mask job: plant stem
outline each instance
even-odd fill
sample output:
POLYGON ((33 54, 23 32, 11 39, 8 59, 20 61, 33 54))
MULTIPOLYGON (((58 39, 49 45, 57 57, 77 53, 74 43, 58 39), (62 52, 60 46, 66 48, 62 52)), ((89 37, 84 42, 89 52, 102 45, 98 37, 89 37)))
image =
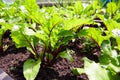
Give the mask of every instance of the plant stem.
POLYGON ((4 52, 3 51, 3 47, 1 45, 0 47, 0 53, 4 52))
POLYGON ((22 32, 21 30, 21 33, 24 37, 25 39, 28 43, 31 48, 35 54, 35 58, 37 58, 37 56, 39 56, 36 49, 35 49, 27 38, 22 32))
POLYGON ((0 40, 0 53, 4 52, 3 51, 3 34, 0 40))
POLYGON ((51 48, 51 43, 50 39, 52 32, 55 27, 59 22, 55 23, 57 24, 54 24, 50 30, 50 33, 48 35, 49 40, 48 53, 48 58, 47 63, 50 63, 49 58, 49 54, 52 53, 51 48))
POLYGON ((89 36, 92 40, 97 46, 100 50, 100 47, 97 41, 91 37, 89 36))
POLYGON ((41 60, 42 64, 41 62, 41 67, 43 67, 45 61, 46 49, 47 51, 46 47, 45 47, 41 60))
POLYGON ((56 50, 55 50, 51 53, 53 53, 53 58, 49 63, 48 65, 50 66, 54 63, 60 52, 64 51, 66 48, 66 46, 61 46, 56 50))

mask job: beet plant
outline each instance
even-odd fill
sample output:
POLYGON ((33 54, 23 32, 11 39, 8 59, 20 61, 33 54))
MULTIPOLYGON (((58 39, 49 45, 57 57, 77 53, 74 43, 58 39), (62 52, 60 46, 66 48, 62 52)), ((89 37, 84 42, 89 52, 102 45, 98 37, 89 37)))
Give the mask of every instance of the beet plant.
MULTIPOLYGON (((40 68, 46 66, 52 66, 54 63, 59 57, 66 58, 70 61, 71 61, 72 63, 73 59, 67 48, 69 41, 77 37, 76 32, 82 25, 87 24, 93 23, 91 18, 86 18, 86 19, 79 17, 74 16, 74 11, 65 10, 71 13, 70 14, 66 13, 64 17, 64 13, 65 13, 63 8, 49 7, 46 8, 44 7, 40 9, 36 3, 36 0, 25 0, 25 2, 21 9, 23 15, 27 16, 27 21, 23 23, 23 22, 18 23, 14 26, 12 27, 11 36, 12 40, 14 41, 17 48, 24 47, 26 47, 34 56, 34 58, 28 59, 24 64, 23 70, 24 75, 27 80, 34 80, 38 73, 40 68), (40 43, 41 49, 41 51, 39 52, 37 47, 40 43)), ((79 9, 78 7, 75 9, 79 9)))
POLYGON ((119 74, 120 70, 119 68, 120 64, 119 57, 120 56, 119 53, 119 44, 120 46, 119 41, 120 37, 119 36, 119 31, 120 31, 117 27, 117 26, 119 23, 116 24, 116 22, 114 23, 113 24, 111 20, 111 27, 109 24, 108 28, 109 26, 108 30, 105 30, 105 31, 101 29, 97 28, 91 28, 83 30, 81 30, 78 34, 81 38, 81 32, 87 33, 83 35, 85 36, 84 37, 88 38, 92 40, 93 40, 94 43, 98 45, 97 46, 99 49, 100 47, 101 53, 100 57, 97 58, 99 59, 98 63, 94 62, 95 61, 90 60, 87 58, 86 57, 82 59, 85 61, 84 64, 85 65, 84 68, 75 68, 73 69, 73 73, 77 75, 79 74, 86 73, 89 79, 92 80, 115 80, 119 78, 120 78, 119 74), (103 35, 103 33, 104 31, 106 35, 103 35), (112 26, 115 25, 116 27, 112 26), (102 74, 103 73, 105 74, 102 74))
POLYGON ((73 69, 73 73, 77 75, 79 74, 86 73, 89 79, 92 80, 105 80, 103 79, 110 80, 116 80, 120 78, 119 74, 120 70, 119 67, 120 69, 119 64, 120 63, 119 58, 120 56, 115 49, 111 48, 114 46, 111 46, 111 42, 108 40, 104 40, 101 45, 101 56, 99 58, 99 63, 93 62, 95 61, 90 60, 87 58, 86 57, 82 59, 85 61, 84 64, 84 68, 75 68, 73 69))
POLYGON ((11 32, 8 30, 11 30, 12 26, 9 22, 8 24, 7 22, 9 18, 9 17, 8 13, 12 12, 8 10, 12 8, 11 7, 8 9, 7 9, 5 4, 4 3, 0 1, 0 53, 2 53, 7 50, 8 45, 3 44, 3 38, 7 36, 3 36, 6 34, 11 32))
POLYGON ((2 3, 4 2, 0 1, 0 51, 1 53, 6 51, 9 46, 10 45, 3 44, 3 39, 6 38, 10 38, 10 36, 9 36, 11 32, 13 25, 14 27, 16 23, 17 24, 21 22, 24 22, 25 20, 25 18, 23 14, 21 13, 20 8, 19 8, 22 3, 21 1, 16 0, 16 1, 12 3, 11 1, 10 5, 8 2, 8 4, 6 3, 2 3))
POLYGON ((90 38, 94 43, 98 45, 98 48, 100 48, 101 54, 99 58, 98 56, 99 61, 98 63, 94 62, 95 61, 90 60, 87 58, 83 58, 85 62, 84 65, 85 65, 84 68, 75 68, 73 69, 73 73, 77 75, 78 74, 86 73, 87 74, 89 79, 92 80, 116 80, 120 78, 119 74, 120 70, 120 53, 119 55, 120 51, 120 37, 119 35, 120 31, 119 26, 120 24, 118 20, 116 20, 120 18, 119 13, 117 13, 117 11, 119 12, 119 10, 114 7, 110 7, 116 4, 112 3, 109 3, 107 6, 107 11, 109 14, 109 18, 104 15, 104 16, 100 14, 97 14, 98 16, 105 25, 99 28, 92 28, 84 29, 83 31, 81 30, 78 34, 78 36, 81 36, 81 32, 86 32, 86 34, 84 35, 86 38, 90 38))
MULTIPOLYGON (((0 22, 1 27, 0 28, 1 32, 0 35, 2 36, 4 31, 2 30, 11 30, 11 37, 16 46, 16 48, 26 47, 28 51, 33 54, 34 57, 29 59, 25 61, 23 69, 23 73, 26 80, 34 80, 36 77, 38 73, 40 68, 45 66, 50 67, 54 64, 54 63, 59 57, 68 59, 68 60, 72 62, 73 60, 71 53, 69 53, 67 46, 70 40, 83 36, 87 36, 92 38, 97 44, 97 38, 93 39, 91 35, 95 35, 92 32, 92 31, 96 33, 96 35, 100 34, 100 33, 93 29, 86 30, 82 30, 82 27, 86 25, 93 24, 95 24, 95 22, 93 22, 93 19, 97 16, 93 15, 96 13, 96 9, 99 8, 99 7, 96 2, 84 8, 81 2, 77 1, 74 5, 70 6, 67 6, 67 8, 61 7, 58 8, 54 6, 45 8, 47 7, 39 8, 40 7, 36 4, 36 0, 26 0, 22 2, 22 5, 17 6, 17 8, 11 6, 10 8, 7 8, 9 12, 5 13, 3 14, 7 16, 5 17, 4 18, 5 22, 0 22), (41 48, 36 47, 40 44, 41 48), (79 8, 80 6, 81 8, 81 9, 79 8), (38 50, 39 48, 40 50, 40 51, 38 50)), ((98 43, 99 47, 102 42, 101 39, 98 43)), ((2 37, 0 37, 1 41, 2 39, 2 37)), ((99 39, 102 38, 104 37, 100 37, 99 39)))
POLYGON ((1 1, 0 3, 0 19, 1 17, 0 22, 0 52, 1 54, 4 50, 3 41, 3 36, 6 30, 5 31, 5 27, 4 30, 2 25, 5 21, 6 20, 2 19, 2 13, 3 9, 5 6, 1 1))
POLYGON ((8 34, 9 36, 10 31, 9 30, 11 29, 12 25, 10 24, 5 23, 1 22, 0 23, 1 26, 0 31, 0 52, 2 53, 7 50, 7 48, 10 46, 3 44, 3 39, 5 34, 8 34))

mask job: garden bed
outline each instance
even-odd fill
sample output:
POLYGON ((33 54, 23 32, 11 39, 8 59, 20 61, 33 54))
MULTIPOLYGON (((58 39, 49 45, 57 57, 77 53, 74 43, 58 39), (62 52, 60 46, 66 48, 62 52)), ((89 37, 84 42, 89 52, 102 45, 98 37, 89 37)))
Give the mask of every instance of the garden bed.
MULTIPOLYGON (((73 75, 72 70, 73 67, 77 67, 79 68, 84 66, 84 61, 83 63, 82 57, 86 55, 85 54, 79 51, 75 51, 77 52, 72 55, 74 59, 74 62, 69 62, 68 60, 60 58, 56 60, 54 64, 50 67, 47 67, 41 68, 36 79, 37 80, 88 80, 87 76, 84 74, 77 76, 73 75)), ((16 49, 14 45, 12 45, 7 51, 2 54, 0 54, 0 68, 2 69, 10 76, 15 80, 25 80, 24 76, 23 75, 23 64, 28 58, 32 57, 30 53, 24 48, 22 48, 16 49)), ((71 45, 69 45, 69 49, 70 48, 74 50, 76 50, 78 47, 79 46, 77 45, 82 46, 82 45, 83 44, 79 45, 81 43, 71 43, 71 45)), ((11 41, 9 41, 5 39, 4 40, 9 42, 11 41)), ((78 40, 77 42, 79 42, 78 40)), ((91 59, 93 59, 92 57, 91 59)))
POLYGON ((46 7, 44 6, 40 7, 36 4, 36 0, 27 0, 23 1, 19 0, 14 1, 16 2, 7 3, 6 1, 4 5, 1 1, 0 4, 0 68, 4 71, 15 80, 116 80, 120 78, 120 21, 120 7, 114 2, 110 2, 105 9, 101 4, 96 1, 94 1, 88 5, 84 6, 83 2, 77 1, 74 3, 61 5, 60 3, 55 6, 46 7))
MULTIPOLYGON (((82 48, 83 44, 83 40, 86 40, 83 38, 81 39, 76 39, 76 41, 74 42, 70 42, 68 48, 75 51, 73 55, 72 53, 72 56, 74 60, 74 62, 70 62, 69 60, 62 58, 57 59, 54 64, 50 67, 45 67, 41 68, 35 80, 88 80, 88 78, 86 74, 82 74, 77 76, 73 74, 72 69, 72 68, 76 67, 79 68, 84 67, 84 60, 83 62, 82 57, 86 57, 85 56, 92 60, 96 61, 97 63, 98 59, 98 55, 100 55, 100 52, 98 48, 97 47, 92 48, 91 52, 88 53, 94 53, 94 55, 90 54, 89 54, 86 52, 81 52, 83 51, 82 48)), ((25 61, 29 58, 32 58, 33 57, 30 52, 25 49, 27 48, 18 48, 20 49, 15 48, 15 46, 12 42, 12 46, 10 43, 11 43, 11 39, 10 41, 9 38, 5 38, 4 40, 4 44, 8 43, 10 46, 4 53, 0 54, 0 68, 4 71, 15 80, 25 80, 24 76, 23 75, 23 65, 25 61)))

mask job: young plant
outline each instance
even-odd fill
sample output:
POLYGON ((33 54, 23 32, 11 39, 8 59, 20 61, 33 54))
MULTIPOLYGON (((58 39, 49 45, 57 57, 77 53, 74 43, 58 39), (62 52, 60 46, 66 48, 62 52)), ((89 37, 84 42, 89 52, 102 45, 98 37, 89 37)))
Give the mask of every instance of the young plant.
POLYGON ((39 54, 38 54, 36 46, 37 46, 38 42, 38 38, 37 38, 34 36, 35 32, 31 29, 30 29, 26 26, 30 26, 31 25, 25 23, 23 24, 18 24, 13 26, 12 29, 11 37, 13 41, 14 41, 17 48, 25 47, 33 54, 35 59, 29 59, 24 63, 26 64, 28 64, 24 66, 25 71, 24 72, 24 73, 28 73, 28 75, 25 75, 26 79, 29 80, 35 80, 32 78, 36 77, 37 74, 39 70, 41 62, 39 58, 39 54), (34 74, 31 74, 32 73, 34 74), (27 76, 29 77, 26 77, 27 76))
POLYGON ((4 45, 3 41, 4 37, 8 37, 10 33, 11 27, 12 29, 12 24, 7 23, 3 20, 5 19, 1 19, 0 26, 0 51, 2 54, 5 50, 6 51, 9 46, 8 45, 4 45))
POLYGON ((99 16, 104 24, 105 24, 106 30, 103 29, 103 31, 106 35, 106 36, 110 38, 111 37, 115 38, 117 42, 117 44, 116 49, 117 47, 120 51, 120 47, 119 43, 120 45, 119 38, 119 32, 120 28, 119 27, 120 23, 114 19, 110 19, 104 20, 104 17, 102 15, 103 19, 99 16))
MULTIPOLYGON (((8 6, 7 4, 4 4, 1 0, 0 5, 0 52, 4 52, 6 50, 8 50, 6 49, 10 46, 8 45, 3 45, 3 38, 5 37, 6 38, 7 37, 8 39, 11 32, 11 30, 14 24, 15 24, 22 21, 23 20, 22 17, 23 17, 20 12, 19 10, 21 9, 18 8, 20 4, 19 4, 15 2, 15 3, 8 6)), ((17 1, 18 3, 18 0, 17 1)))
POLYGON ((98 46, 101 50, 101 56, 99 58, 99 63, 95 63, 95 62, 90 60, 86 58, 84 58, 85 63, 84 63, 85 65, 83 69, 81 68, 74 68, 73 71, 74 74, 80 74, 85 73, 87 74, 89 79, 92 80, 116 80, 120 78, 119 74, 120 70, 119 68, 120 64, 120 57, 119 53, 120 47, 119 48, 120 44, 119 42, 120 40, 119 32, 120 34, 119 25, 120 23, 116 21, 113 19, 109 19, 105 20, 103 16, 101 18, 100 14, 99 16, 105 25, 106 29, 104 28, 98 29, 92 28, 86 29, 82 31, 81 30, 78 34, 78 36, 81 36, 86 35, 86 37, 91 38, 98 46), (81 34, 83 31, 87 33, 82 35, 81 34), (97 66, 95 67, 92 69, 93 66, 97 66), (104 73, 104 75, 101 74, 104 73))
POLYGON ((115 29, 112 30, 113 32, 113 33, 108 32, 109 34, 103 36, 102 33, 103 32, 99 30, 101 29, 89 28, 89 29, 83 30, 82 30, 77 34, 80 36, 85 36, 92 39, 94 42, 94 43, 98 45, 98 46, 101 50, 101 56, 99 58, 99 63, 95 63, 95 62, 90 60, 86 58, 84 58, 85 63, 83 64, 85 65, 84 68, 73 68, 73 73, 77 75, 79 74, 86 73, 89 79, 92 80, 115 80, 119 78, 120 78, 120 76, 118 74, 120 71, 119 67, 120 65, 120 61, 119 58, 120 60, 119 56, 120 57, 119 52, 117 52, 116 47, 120 47, 118 45, 120 44, 117 42, 117 38, 113 37, 115 38, 110 38, 114 35, 116 36, 118 37, 118 35, 119 34, 115 33, 114 32, 113 30, 115 29), (85 34, 80 34, 83 32, 85 32, 85 34), (104 75, 101 74, 104 73, 104 75), (117 34, 117 35, 115 35, 116 34, 117 34))
POLYGON ((83 58, 84 62, 84 68, 73 68, 73 72, 76 76, 77 75, 85 73, 87 74, 89 80, 116 80, 120 78, 120 76, 118 74, 114 74, 114 72, 111 72, 113 71, 109 69, 109 70, 101 65, 100 63, 97 63, 93 61, 88 59, 89 58, 84 57, 86 58, 83 58))
POLYGON ((34 59, 28 59, 24 64, 23 71, 24 75, 27 80, 34 80, 37 75, 39 71, 40 67, 43 67, 43 65, 51 66, 55 61, 58 57, 66 58, 72 62, 73 60, 72 56, 71 55, 68 51, 67 46, 70 40, 71 40, 76 37, 76 30, 83 26, 81 25, 92 23, 92 19, 88 18, 84 19, 82 18, 70 17, 62 16, 63 13, 59 13, 57 12, 62 12, 65 10, 63 9, 54 7, 50 7, 39 9, 39 7, 37 5, 35 0, 25 0, 24 8, 25 12, 21 13, 24 14, 28 17, 28 22, 23 23, 19 23, 12 27, 12 32, 11 36, 13 41, 14 41, 17 48, 24 47, 25 47, 34 55, 34 59), (37 45, 40 44, 42 48, 41 52, 38 52, 37 49, 37 45), (37 26, 32 25, 34 24, 37 24, 37 26))
POLYGON ((73 69, 73 73, 77 75, 80 74, 85 73, 87 74, 89 79, 92 80, 105 80, 103 79, 108 80, 118 80, 116 79, 120 78, 119 74, 120 70, 119 67, 120 69, 120 55, 115 51, 117 50, 113 49, 111 45, 109 40, 104 40, 101 45, 101 52, 102 52, 100 57, 99 60, 100 62, 99 63, 95 63, 95 62, 90 60, 86 58, 84 58, 85 63, 83 64, 85 65, 84 68, 75 68, 73 69), (103 72, 104 74, 104 75, 102 74, 103 72))
POLYGON ((2 25, 5 21, 6 20, 2 19, 2 11, 4 10, 2 10, 5 6, 0 0, 0 19, 1 17, 0 22, 0 52, 1 54, 4 50, 3 41, 3 36, 5 32, 5 29, 4 31, 5 27, 3 30, 3 26, 2 25))
POLYGON ((114 17, 117 10, 118 10, 118 6, 114 3, 116 2, 111 2, 107 4, 107 11, 110 15, 111 19, 112 18, 114 17))

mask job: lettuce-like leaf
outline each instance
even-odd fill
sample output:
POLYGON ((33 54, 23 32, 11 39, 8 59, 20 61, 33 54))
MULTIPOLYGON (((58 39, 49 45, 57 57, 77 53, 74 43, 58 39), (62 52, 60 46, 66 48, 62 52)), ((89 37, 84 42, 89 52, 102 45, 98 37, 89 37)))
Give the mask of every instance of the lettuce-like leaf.
POLYGON ((24 63, 23 70, 24 76, 26 79, 27 80, 35 80, 36 77, 38 73, 40 68, 41 60, 39 58, 36 62, 34 59, 29 59, 24 63))
POLYGON ((84 64, 84 68, 77 68, 73 69, 73 74, 75 71, 75 74, 80 73, 78 74, 86 73, 89 79, 90 80, 110 80, 109 77, 107 70, 101 67, 102 66, 98 63, 94 63, 96 62, 90 60, 86 58, 84 58, 84 62, 85 60, 84 64))

